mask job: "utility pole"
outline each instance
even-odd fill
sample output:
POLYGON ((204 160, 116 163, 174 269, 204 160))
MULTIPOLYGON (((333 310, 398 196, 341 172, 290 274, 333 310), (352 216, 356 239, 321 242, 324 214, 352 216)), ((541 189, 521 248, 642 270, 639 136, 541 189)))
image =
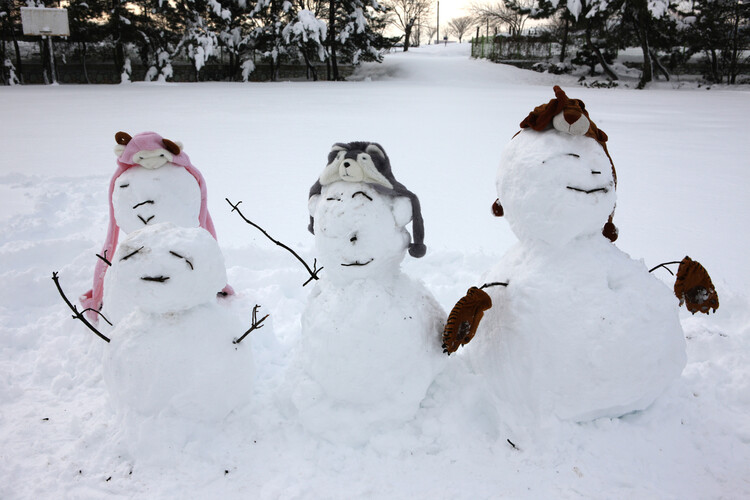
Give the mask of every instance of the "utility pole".
POLYGON ((437 29, 436 40, 436 44, 439 44, 440 40, 439 31, 439 0, 437 2, 437 29))

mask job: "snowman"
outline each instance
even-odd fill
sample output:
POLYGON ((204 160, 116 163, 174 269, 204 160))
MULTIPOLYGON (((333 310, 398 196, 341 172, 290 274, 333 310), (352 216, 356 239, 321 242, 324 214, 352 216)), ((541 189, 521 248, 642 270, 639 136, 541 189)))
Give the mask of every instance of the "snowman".
MULTIPOLYGON (((616 173, 606 147, 607 137, 590 119, 582 101, 568 98, 559 87, 555 87, 556 98, 534 110, 521 124, 522 129, 503 151, 497 177, 498 200, 493 207, 496 216, 504 215, 519 241, 485 277, 487 285, 483 290, 472 289, 465 300, 479 312, 487 308, 481 323, 471 325, 477 335, 465 352, 475 370, 485 378, 505 408, 513 410, 524 419, 585 421, 602 417, 615 417, 647 408, 681 372, 686 362, 685 343, 674 298, 664 284, 652 276, 646 268, 613 245, 618 233, 612 221, 616 198, 616 173), (483 307, 476 297, 486 293, 483 307)), ((457 330, 464 334, 470 325, 468 319, 457 330)), ((458 306, 451 315, 460 314, 458 306)), ((458 345, 448 345, 449 351, 458 345)))
POLYGON ((301 320, 302 334, 294 366, 292 397, 304 426, 325 436, 340 441, 361 442, 379 428, 407 421, 414 416, 431 383, 443 366, 439 340, 445 315, 438 303, 421 283, 410 278, 400 270, 407 248, 414 257, 424 255, 422 220, 417 197, 394 179, 388 157, 376 143, 356 142, 335 145, 329 156, 329 164, 311 190, 309 205, 318 258, 324 270, 309 299, 301 320), (415 242, 405 227, 411 221, 414 227, 415 242))
POLYGON ((114 324, 104 358, 103 372, 113 405, 119 415, 146 417, 173 417, 195 422, 217 422, 249 403, 252 394, 253 362, 249 341, 232 343, 245 330, 237 315, 230 310, 228 304, 219 304, 215 293, 227 282, 223 258, 216 240, 205 229, 179 227, 167 222, 145 227, 129 234, 122 242, 113 256, 111 268, 105 277, 104 297, 108 316, 114 324))
MULTIPOLYGON (((111 179, 109 187, 109 225, 105 242, 95 268, 93 288, 79 298, 84 308, 99 311, 103 308, 104 278, 108 270, 109 262, 116 250, 120 231, 128 233, 163 222, 170 222, 180 226, 204 228, 216 239, 216 233, 207 206, 206 184, 200 172, 191 163, 181 144, 164 138, 153 132, 140 133, 132 137, 121 131, 115 135, 116 142, 115 151, 118 167, 111 179)), ((223 294, 232 294, 233 290, 225 283, 216 290, 222 290, 223 294)))

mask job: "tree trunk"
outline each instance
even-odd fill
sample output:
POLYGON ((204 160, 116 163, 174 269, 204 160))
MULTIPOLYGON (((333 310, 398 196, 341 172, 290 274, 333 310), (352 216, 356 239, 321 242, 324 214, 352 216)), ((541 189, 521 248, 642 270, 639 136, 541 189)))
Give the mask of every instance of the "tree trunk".
POLYGON ((87 84, 91 84, 87 71, 86 59, 87 53, 87 46, 86 42, 80 42, 82 67, 85 80, 87 84))
POLYGON ((652 50, 651 52, 651 59, 653 64, 664 76, 667 81, 671 81, 670 80, 671 75, 652 50))
POLYGON ((740 3, 738 0, 735 4, 734 21, 732 41, 731 57, 729 67, 728 83, 735 84, 737 74, 739 73, 738 69, 739 41, 738 30, 740 15, 740 3))
POLYGON ((567 15, 563 15, 565 23, 563 29, 562 39, 561 42, 560 63, 563 63, 566 57, 567 48, 568 42, 569 24, 569 20, 567 15))
POLYGON ((405 26, 404 31, 405 32, 404 39, 404 46, 403 51, 405 52, 409 50, 410 45, 410 41, 412 28, 412 25, 413 24, 409 23, 405 26))
POLYGON ((307 69, 307 75, 308 79, 312 76, 313 81, 317 81, 318 77, 316 68, 312 65, 310 60, 308 56, 303 49, 302 53, 307 69))
POLYGON ((587 44, 591 50, 595 53, 604 71, 611 80, 618 80, 617 76, 606 61, 603 55, 598 47, 592 42, 591 38, 590 25, 585 32, 586 40, 587 44))
POLYGON ((112 5, 112 11, 113 33, 112 33, 114 44, 113 51, 115 66, 117 72, 117 76, 121 78, 121 76, 124 70, 125 58, 125 52, 122 40, 120 13, 120 0, 113 0, 112 5))
POLYGON ((329 80, 333 80, 335 81, 339 80, 339 76, 336 52, 336 32, 335 28, 336 14, 336 0, 329 0, 329 14, 328 37, 330 66, 329 76, 329 80))

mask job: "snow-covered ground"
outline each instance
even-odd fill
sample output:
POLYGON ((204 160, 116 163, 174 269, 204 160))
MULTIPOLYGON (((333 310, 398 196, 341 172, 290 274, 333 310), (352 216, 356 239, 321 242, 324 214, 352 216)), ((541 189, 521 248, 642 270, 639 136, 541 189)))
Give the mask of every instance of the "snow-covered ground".
MULTIPOLYGON (((358 82, 150 84, 0 88, 0 114, 0 498, 742 498, 750 496, 750 258, 750 211, 747 127, 750 99, 747 87, 678 88, 665 83, 646 90, 580 88, 572 77, 539 74, 468 58, 468 45, 451 44, 389 55, 384 64, 362 67, 358 82), (421 198, 428 254, 422 259, 405 258, 404 272, 423 281, 447 311, 516 240, 505 221, 491 216, 499 154, 532 107, 550 100, 554 83, 585 102, 595 123, 609 135, 609 149, 618 173, 617 247, 650 266, 689 255, 706 265, 720 294, 721 308, 711 317, 680 314, 687 341, 688 363, 680 379, 646 411, 582 424, 510 425, 490 406, 460 352, 452 357, 413 420, 354 447, 319 439, 302 428, 283 389, 290 354, 300 337, 300 318, 310 290, 303 267, 232 213, 224 198, 239 202, 245 214, 312 262, 314 238, 308 232, 308 189, 323 169, 331 144, 356 140, 378 141, 388 151, 395 176, 421 198), (90 288, 94 263, 107 227, 107 182, 115 168, 114 135, 119 129, 133 134, 150 129, 181 142, 208 183, 209 207, 227 263, 230 284, 239 292, 233 307, 249 312, 258 302, 273 324, 252 334, 256 371, 254 403, 216 428, 197 429, 183 447, 165 450, 146 438, 132 454, 110 409, 101 368, 105 344, 70 317, 50 278, 54 270, 71 299, 90 288)), ((673 277, 657 271, 669 286, 673 277)))

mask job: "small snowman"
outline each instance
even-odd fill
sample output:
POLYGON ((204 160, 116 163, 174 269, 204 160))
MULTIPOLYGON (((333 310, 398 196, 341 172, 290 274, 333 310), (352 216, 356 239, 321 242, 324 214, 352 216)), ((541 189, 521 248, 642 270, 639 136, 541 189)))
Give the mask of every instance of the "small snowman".
MULTIPOLYGON (((618 234, 612 220, 615 206, 616 172, 606 147, 607 137, 590 119, 582 101, 568 98, 559 87, 555 87, 556 98, 533 111, 521 124, 522 129, 503 151, 497 178, 498 199, 493 207, 496 216, 505 216, 519 241, 487 275, 484 291, 473 288, 464 300, 480 314, 487 309, 481 322, 470 325, 477 334, 465 353, 478 373, 484 376, 505 407, 527 418, 583 421, 604 417, 616 417, 648 407, 681 372, 686 362, 685 343, 676 303, 668 288, 649 273, 642 262, 635 261, 612 244, 618 234)), ((464 326, 457 329, 464 335, 471 321, 451 318, 464 326)), ((459 346, 448 345, 449 352, 459 346)), ((460 312, 458 305, 451 316, 460 312)))
POLYGON ((366 438, 379 426, 408 420, 414 416, 431 383, 443 366, 439 340, 445 316, 441 307, 421 283, 406 276, 399 267, 408 249, 416 257, 424 255, 422 222, 418 198, 393 178, 388 157, 378 144, 366 142, 335 144, 329 156, 329 163, 311 190, 309 205, 318 258, 323 266, 322 275, 311 295, 302 316, 302 336, 295 365, 298 378, 294 380, 293 399, 305 426, 333 439, 356 442, 366 438), (414 226, 415 242, 405 227, 411 220, 414 226))
MULTIPOLYGON (((111 179, 109 187, 109 225, 105 242, 95 268, 93 288, 84 294, 80 299, 83 306, 98 311, 103 307, 104 279, 109 267, 107 260, 111 259, 117 247, 120 231, 127 233, 163 222, 170 222, 179 226, 204 228, 216 239, 216 233, 207 206, 206 183, 199 170, 193 166, 180 143, 166 139, 154 132, 143 132, 132 137, 123 131, 115 135, 116 144, 115 151, 118 167, 111 179)), ((233 290, 225 282, 217 291, 222 290, 226 294, 232 294, 233 290)))
POLYGON ((105 278, 105 300, 107 316, 112 319, 111 342, 106 348, 103 367, 105 380, 114 406, 119 414, 146 417, 174 417, 196 422, 216 422, 249 403, 252 394, 253 362, 248 339, 240 344, 232 343, 244 330, 241 322, 228 306, 217 302, 216 291, 227 282, 223 258, 216 240, 205 229, 178 227, 168 222, 145 227, 129 234, 122 242, 113 256, 111 268, 105 278))

